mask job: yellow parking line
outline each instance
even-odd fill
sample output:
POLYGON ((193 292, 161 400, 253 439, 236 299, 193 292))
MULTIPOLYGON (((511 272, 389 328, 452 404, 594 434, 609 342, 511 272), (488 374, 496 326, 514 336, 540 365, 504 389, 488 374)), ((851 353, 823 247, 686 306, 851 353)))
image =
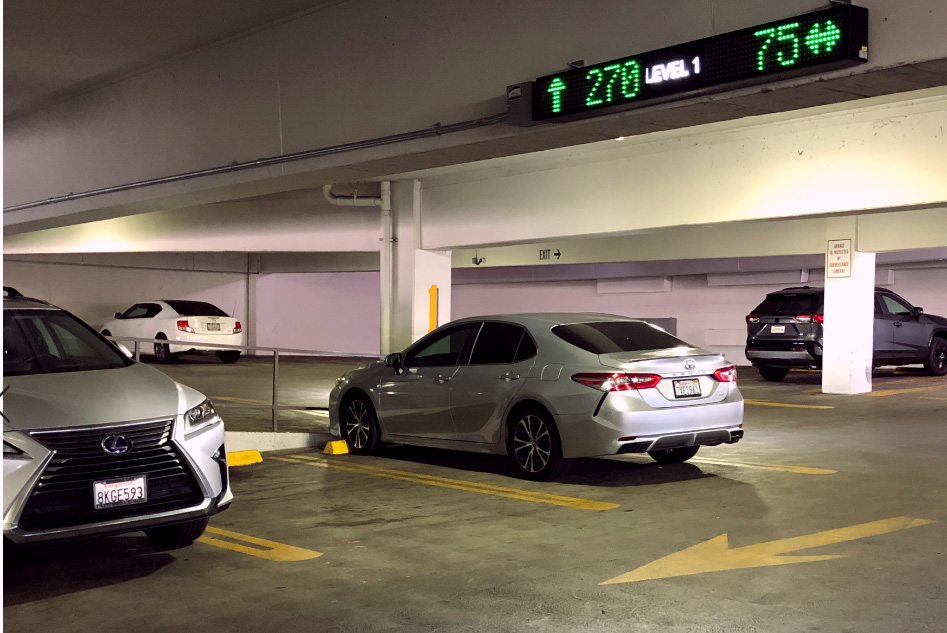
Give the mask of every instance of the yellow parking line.
POLYGON ((867 395, 875 397, 882 397, 929 390, 938 389, 942 389, 946 385, 940 385, 934 386, 909 388, 875 391, 868 394, 867 395))
POLYGON ((743 399, 746 404, 762 406, 784 407, 789 408, 818 409, 834 409, 834 406, 820 405, 810 405, 798 404, 780 403, 761 400, 749 399, 743 399))
POLYGON ((799 474, 820 475, 837 474, 836 470, 809 467, 774 464, 753 464, 747 463, 726 461, 709 458, 692 458, 689 462, 696 462, 714 465, 730 466, 743 468, 789 472, 799 474))
POLYGON ((348 462, 334 461, 302 455, 273 458, 282 461, 319 467, 336 469, 404 481, 478 493, 586 510, 609 510, 619 507, 619 504, 582 499, 468 481, 427 475, 348 462))
POLYGON ((199 542, 269 560, 280 562, 285 562, 309 560, 321 556, 322 552, 300 548, 214 527, 207 527, 206 531, 231 540, 225 540, 209 536, 203 536, 198 539, 199 542))
POLYGON ((211 401, 225 401, 238 403, 245 404, 271 404, 256 400, 236 397, 226 396, 211 396, 211 401))

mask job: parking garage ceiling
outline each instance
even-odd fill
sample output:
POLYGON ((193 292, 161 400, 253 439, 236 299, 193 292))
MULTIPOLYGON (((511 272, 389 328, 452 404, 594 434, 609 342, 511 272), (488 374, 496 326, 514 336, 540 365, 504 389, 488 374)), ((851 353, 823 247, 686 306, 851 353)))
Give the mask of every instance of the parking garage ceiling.
POLYGON ((46 0, 42 2, 27 0, 7 0, 4 4, 4 33, 3 60, 4 118, 13 118, 56 101, 146 69, 167 60, 191 53, 281 20, 316 11, 344 0, 234 0, 165 0, 161 2, 128 2, 120 0, 46 0))

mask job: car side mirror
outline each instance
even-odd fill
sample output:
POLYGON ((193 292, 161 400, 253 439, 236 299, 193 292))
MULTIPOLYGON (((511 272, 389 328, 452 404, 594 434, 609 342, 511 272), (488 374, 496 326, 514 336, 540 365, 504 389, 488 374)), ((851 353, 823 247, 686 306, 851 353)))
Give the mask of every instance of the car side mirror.
POLYGON ((385 366, 400 370, 402 366, 402 357, 400 353, 393 353, 386 356, 385 361, 385 366))
POLYGON ((118 312, 114 313, 114 318, 116 319, 120 319, 122 318, 122 314, 121 312, 118 312))
POLYGON ((919 318, 923 313, 923 308, 919 307, 914 307, 913 311, 913 315, 915 318, 919 318))

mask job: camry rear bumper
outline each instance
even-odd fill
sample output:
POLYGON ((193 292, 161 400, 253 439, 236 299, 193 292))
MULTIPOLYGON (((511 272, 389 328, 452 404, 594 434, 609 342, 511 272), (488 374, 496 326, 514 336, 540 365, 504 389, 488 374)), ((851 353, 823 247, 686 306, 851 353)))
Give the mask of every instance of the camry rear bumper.
POLYGON ((555 416, 561 438, 563 456, 569 458, 601 456, 687 446, 734 443, 743 437, 743 415, 744 405, 742 394, 733 386, 724 400, 715 403, 659 408, 652 408, 634 392, 624 392, 620 398, 613 398, 616 394, 608 394, 595 415, 569 415, 555 416))

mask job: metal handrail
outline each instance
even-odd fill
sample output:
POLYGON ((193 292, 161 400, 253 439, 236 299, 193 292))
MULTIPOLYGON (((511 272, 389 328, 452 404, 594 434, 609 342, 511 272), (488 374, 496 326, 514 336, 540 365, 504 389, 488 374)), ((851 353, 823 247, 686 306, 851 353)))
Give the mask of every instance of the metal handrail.
MULTIPOLYGON (((243 405, 249 408, 270 408, 272 416, 272 429, 275 433, 278 429, 278 413, 279 409, 288 410, 301 410, 305 411, 322 410, 327 411, 329 407, 295 407, 278 405, 278 388, 279 354, 301 354, 320 357, 381 359, 385 356, 368 354, 357 354, 342 352, 306 350, 287 348, 279 348, 226 344, 199 342, 200 347, 220 348, 225 350, 260 351, 273 354, 272 393, 272 405, 243 405)), ((140 362, 140 343, 151 343, 173 345, 186 345, 194 341, 178 341, 170 339, 153 339, 111 335, 104 338, 114 342, 127 341, 134 342, 134 359, 140 362)))

